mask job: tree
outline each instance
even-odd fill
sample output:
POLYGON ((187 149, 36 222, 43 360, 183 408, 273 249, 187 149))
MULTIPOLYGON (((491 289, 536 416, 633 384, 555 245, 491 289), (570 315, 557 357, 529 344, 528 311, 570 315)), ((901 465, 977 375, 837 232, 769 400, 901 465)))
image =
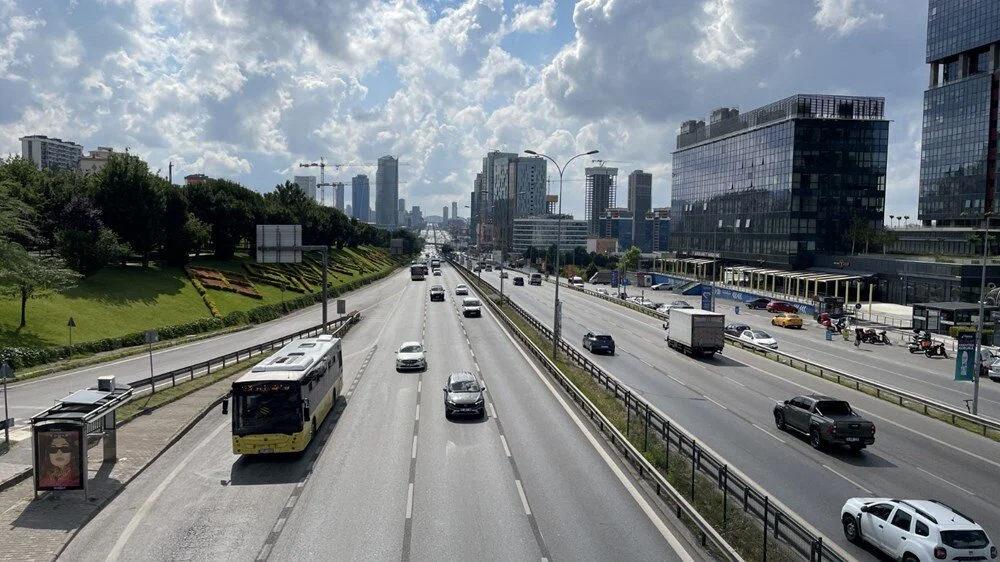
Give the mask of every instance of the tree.
POLYGON ((119 262, 129 254, 129 247, 122 243, 112 231, 104 226, 100 212, 89 198, 77 194, 69 202, 59 215, 61 227, 55 232, 55 247, 69 267, 86 276, 92 274, 109 263, 119 262))
POLYGON ((586 269, 585 274, 587 280, 591 279, 595 275, 598 273, 599 269, 593 260, 592 260, 586 269))
POLYGON ((6 264, 0 271, 0 293, 20 297, 20 320, 19 329, 26 327, 26 311, 28 299, 47 295, 54 291, 62 290, 73 286, 80 275, 65 267, 65 263, 61 259, 53 257, 31 255, 22 249, 18 253, 17 257, 6 264))
POLYGON ((163 223, 166 199, 166 181, 151 175, 145 162, 132 155, 124 154, 113 154, 105 166, 94 178, 94 200, 101 212, 103 221, 136 252, 140 254, 143 267, 148 267, 152 252, 158 248, 163 237, 163 223))
POLYGON ((882 227, 876 233, 876 238, 877 242, 881 247, 883 255, 887 253, 888 248, 897 242, 899 238, 898 232, 882 227))
POLYGON ((622 256, 619 262, 619 264, 625 272, 631 271, 637 269, 639 263, 639 259, 641 255, 641 250, 636 246, 631 246, 622 256))
MULTIPOLYGON (((186 186, 185 191, 190 208, 194 215, 209 226, 215 258, 226 261, 234 256, 237 245, 242 241, 255 239, 255 225, 268 219, 268 209, 261 195, 235 182, 222 179, 212 179, 200 184, 186 186)), ((278 207, 269 207, 273 210, 278 207)))

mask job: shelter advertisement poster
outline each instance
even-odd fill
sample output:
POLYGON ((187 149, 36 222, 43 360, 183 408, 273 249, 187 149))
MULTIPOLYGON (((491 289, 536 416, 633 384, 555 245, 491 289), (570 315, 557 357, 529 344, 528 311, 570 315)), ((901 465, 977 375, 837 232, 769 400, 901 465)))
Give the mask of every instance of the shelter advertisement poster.
POLYGON ((85 451, 83 435, 83 428, 79 426, 55 425, 35 427, 35 454, 36 490, 75 490, 84 488, 85 460, 85 451))

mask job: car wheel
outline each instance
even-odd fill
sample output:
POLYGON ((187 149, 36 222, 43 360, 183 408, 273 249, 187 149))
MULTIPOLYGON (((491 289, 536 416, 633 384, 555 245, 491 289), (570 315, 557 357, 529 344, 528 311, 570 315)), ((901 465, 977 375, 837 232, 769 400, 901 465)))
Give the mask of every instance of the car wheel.
POLYGON ((777 413, 775 415, 775 422, 777 429, 783 431, 786 429, 786 425, 785 420, 783 414, 777 413))
POLYGON ((812 428, 809 433, 810 439, 810 444, 814 449, 818 450, 822 450, 823 446, 823 442, 819 432, 816 428, 812 428))
POLYGON ((845 537, 850 542, 854 544, 860 544, 862 541, 858 524, 857 519, 848 514, 845 514, 842 521, 845 537))
POLYGON ((919 560, 915 555, 908 553, 903 556, 903 562, 919 562, 919 560))

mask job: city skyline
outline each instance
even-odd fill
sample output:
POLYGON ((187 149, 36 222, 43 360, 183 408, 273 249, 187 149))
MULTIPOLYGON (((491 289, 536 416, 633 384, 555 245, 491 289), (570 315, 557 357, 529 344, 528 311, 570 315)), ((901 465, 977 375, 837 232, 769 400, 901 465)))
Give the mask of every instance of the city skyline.
MULTIPOLYGON (((430 209, 466 199, 482 154, 493 149, 519 153, 529 147, 561 158, 597 146, 605 156, 653 173, 652 206, 668 204, 673 136, 686 116, 706 113, 718 106, 755 107, 798 92, 884 95, 894 124, 887 176, 887 214, 916 216, 922 95, 927 79, 925 56, 926 11, 884 1, 765 3, 755 7, 732 0, 676 2, 663 11, 652 0, 624 5, 603 0, 584 3, 470 1, 384 5, 366 1, 349 12, 336 9, 350 31, 335 37, 310 23, 311 16, 270 4, 258 11, 248 2, 230 2, 230 19, 167 3, 142 8, 112 3, 84 10, 53 1, 3 3, 0 35, 11 38, 4 52, 0 90, 11 103, 0 115, 0 152, 18 154, 21 135, 44 134, 91 146, 129 147, 160 170, 175 162, 175 178, 194 173, 230 178, 264 192, 294 175, 294 163, 323 155, 340 162, 371 162, 381 154, 397 154, 407 163, 401 195, 430 209), (163 53, 184 35, 219 37, 217 44, 170 63, 163 53), (394 18, 409 22, 406 39, 427 48, 399 50, 383 41, 394 18), (302 43, 257 41, 275 24, 298 30, 302 43), (444 68, 463 85, 452 92, 435 75, 435 68, 444 68), (624 33, 622 22, 639 19, 649 23, 637 32, 624 33), (767 4, 783 9, 782 23, 769 20, 767 4), (625 71, 632 65, 648 69, 640 77, 625 71), (365 57, 359 49, 366 45, 381 45, 365 57), (127 52, 134 68, 113 57, 127 52), (77 20, 91 30, 85 35, 74 30, 77 20), (195 91, 180 86, 194 81, 203 85, 195 91), (262 68, 281 68, 270 76, 262 68)), ((583 181, 567 181, 563 210, 583 216, 583 181)), ((567 171, 567 180, 583 180, 583 167, 567 171)))

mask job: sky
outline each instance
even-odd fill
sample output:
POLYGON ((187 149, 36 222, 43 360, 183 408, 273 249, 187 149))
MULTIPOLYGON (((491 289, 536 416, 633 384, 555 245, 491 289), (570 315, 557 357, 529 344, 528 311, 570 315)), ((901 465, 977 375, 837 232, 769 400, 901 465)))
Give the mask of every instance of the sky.
MULTIPOLYGON (((798 93, 885 96, 890 129, 886 214, 916 216, 922 100, 929 70, 924 62, 927 0, 399 0, 0 0, 0 154, 20 154, 19 136, 41 134, 76 141, 87 150, 106 145, 140 155, 164 176, 173 161, 175 183, 190 172, 230 178, 263 192, 303 171, 296 164, 320 160, 353 165, 327 169, 327 181, 346 181, 360 172, 374 177, 373 162, 386 153, 400 158, 400 196, 430 215, 458 200, 462 217, 485 151, 497 149, 516 153, 531 148, 560 160, 593 149, 619 169, 619 201, 624 201, 628 171, 640 168, 653 174, 653 206, 669 206, 671 163, 679 123, 725 106, 747 110, 798 93)), ((565 171, 564 210, 583 216, 583 168, 591 163, 581 157, 565 171)))

